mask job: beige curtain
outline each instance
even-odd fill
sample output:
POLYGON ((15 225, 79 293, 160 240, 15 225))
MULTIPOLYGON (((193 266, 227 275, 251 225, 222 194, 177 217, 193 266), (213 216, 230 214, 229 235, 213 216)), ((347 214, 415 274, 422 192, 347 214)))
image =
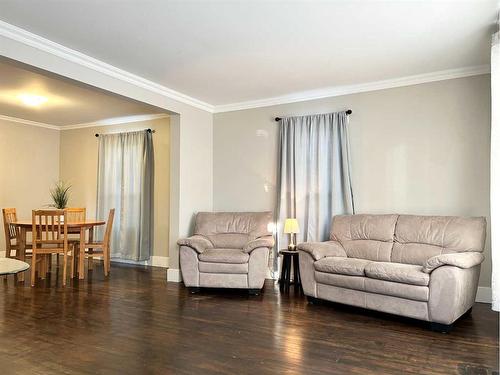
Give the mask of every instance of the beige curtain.
POLYGON ((154 162, 152 136, 151 132, 145 130, 134 132, 111 134, 103 134, 99 136, 98 188, 97 201, 97 213, 99 219, 106 219, 110 209, 115 207, 116 211, 111 241, 111 257, 140 261, 148 260, 152 252, 153 242, 153 204, 154 162))

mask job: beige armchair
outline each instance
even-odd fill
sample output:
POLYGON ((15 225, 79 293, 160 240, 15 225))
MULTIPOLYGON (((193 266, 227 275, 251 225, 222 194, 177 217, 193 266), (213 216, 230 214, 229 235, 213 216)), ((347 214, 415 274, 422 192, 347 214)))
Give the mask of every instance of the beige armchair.
POLYGON ((235 288, 248 289, 250 294, 258 294, 263 285, 267 274, 269 254, 274 245, 274 239, 267 225, 272 222, 272 212, 223 212, 217 213, 201 212, 196 215, 194 235, 177 241, 180 248, 180 264, 182 276, 184 283, 193 293, 198 291, 200 287, 217 288, 235 288))

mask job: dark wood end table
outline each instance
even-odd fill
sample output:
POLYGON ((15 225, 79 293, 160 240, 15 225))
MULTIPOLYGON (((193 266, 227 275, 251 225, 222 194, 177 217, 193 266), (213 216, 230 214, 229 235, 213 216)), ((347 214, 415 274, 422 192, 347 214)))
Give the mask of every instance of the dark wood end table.
POLYGON ((283 258, 281 276, 279 281, 280 287, 280 291, 284 291, 288 292, 290 288, 290 285, 294 285, 294 290, 302 292, 302 288, 300 276, 299 263, 299 255, 298 251, 294 250, 283 249, 278 252, 283 258), (293 267, 293 283, 291 280, 291 273, 293 267))

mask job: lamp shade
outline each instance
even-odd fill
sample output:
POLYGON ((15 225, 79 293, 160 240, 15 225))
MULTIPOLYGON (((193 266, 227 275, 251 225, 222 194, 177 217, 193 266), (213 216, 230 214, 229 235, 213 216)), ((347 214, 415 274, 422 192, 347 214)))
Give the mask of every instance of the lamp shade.
POLYGON ((299 225, 297 219, 293 218, 289 218, 285 220, 284 227, 284 233, 287 234, 292 234, 299 233, 300 229, 299 230, 299 225))

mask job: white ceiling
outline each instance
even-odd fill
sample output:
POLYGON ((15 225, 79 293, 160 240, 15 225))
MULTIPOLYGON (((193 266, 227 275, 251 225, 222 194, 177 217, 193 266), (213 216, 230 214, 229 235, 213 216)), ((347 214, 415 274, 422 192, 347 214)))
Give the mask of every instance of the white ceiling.
POLYGON ((37 122, 50 125, 61 126, 96 122, 102 120, 108 120, 113 118, 165 113, 165 111, 158 108, 85 85, 36 69, 5 59, 0 59, 0 115, 37 122), (47 102, 37 107, 30 107, 23 104, 17 97, 22 93, 42 96, 48 98, 47 102))
POLYGON ((119 1, 83 0, 61 1, 52 0, 38 1, 0 0, 0 19, 154 82, 213 105, 221 105, 254 100, 325 88, 343 86, 488 64, 490 39, 498 12, 498 0, 407 0, 379 1, 375 0, 287 1, 213 1, 123 0, 119 1))

